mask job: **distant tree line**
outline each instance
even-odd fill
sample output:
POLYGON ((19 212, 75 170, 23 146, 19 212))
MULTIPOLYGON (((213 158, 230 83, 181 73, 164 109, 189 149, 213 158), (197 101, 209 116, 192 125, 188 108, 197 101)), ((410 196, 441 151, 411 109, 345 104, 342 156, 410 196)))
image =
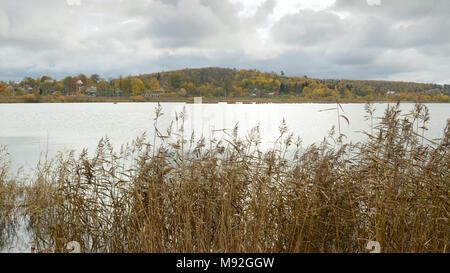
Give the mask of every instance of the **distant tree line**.
POLYGON ((271 97, 300 98, 304 99, 332 101, 338 99, 350 101, 403 100, 450 102, 450 85, 431 84, 409 82, 335 79, 313 79, 306 76, 298 77, 291 77, 285 76, 283 70, 279 73, 264 73, 255 69, 249 70, 242 70, 223 68, 202 68, 198 69, 188 69, 106 79, 101 78, 98 74, 94 74, 89 77, 83 74, 76 76, 68 76, 58 81, 48 76, 37 78, 28 77, 19 82, 0 82, 0 96, 21 96, 29 94, 48 96, 84 96, 88 87, 94 88, 96 96, 105 97, 123 96, 127 97, 136 96, 151 96, 155 94, 168 97, 190 97, 194 96, 239 98, 260 97, 258 98, 271 97))

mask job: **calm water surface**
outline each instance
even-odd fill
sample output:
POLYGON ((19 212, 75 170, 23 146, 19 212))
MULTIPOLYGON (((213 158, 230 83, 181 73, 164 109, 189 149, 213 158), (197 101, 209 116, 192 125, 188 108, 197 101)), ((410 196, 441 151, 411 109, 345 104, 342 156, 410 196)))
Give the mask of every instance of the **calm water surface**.
MULTIPOLYGON (((47 152, 52 156, 57 150, 74 149, 79 151, 85 146, 90 152, 94 150, 100 138, 108 136, 115 147, 119 148, 121 144, 129 142, 145 132, 150 138, 154 132, 153 122, 156 103, 78 103, 74 104, 62 103, 52 103, 48 104, 0 104, 0 145, 7 145, 13 164, 13 168, 20 166, 27 168, 34 167, 42 153, 47 152)), ((212 130, 232 129, 237 122, 243 137, 250 129, 259 124, 263 146, 268 148, 278 136, 281 123, 285 119, 290 131, 302 138, 304 145, 308 145, 323 139, 333 125, 337 125, 337 111, 320 111, 334 107, 335 104, 207 104, 198 105, 181 103, 161 103, 164 114, 158 122, 158 128, 164 131, 175 118, 176 113, 181 113, 185 107, 185 131, 190 132, 195 131, 196 137, 202 134, 208 139, 212 130)), ((341 119, 342 132, 348 136, 348 141, 358 141, 365 137, 357 131, 369 130, 369 123, 365 118, 364 104, 342 104, 343 108, 350 121, 349 125, 341 119)), ((441 137, 446 121, 450 116, 450 104, 437 104, 427 104, 430 111, 431 119, 426 136, 430 138, 441 137)), ((376 116, 381 116, 388 105, 388 103, 376 104, 376 116)), ((405 114, 413 109, 414 104, 404 103, 401 108, 405 114)))

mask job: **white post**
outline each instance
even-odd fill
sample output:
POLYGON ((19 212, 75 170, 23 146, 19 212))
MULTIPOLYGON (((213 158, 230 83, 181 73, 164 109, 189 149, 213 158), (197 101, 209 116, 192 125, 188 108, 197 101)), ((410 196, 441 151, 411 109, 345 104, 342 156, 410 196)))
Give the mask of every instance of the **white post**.
POLYGON ((194 104, 202 104, 202 97, 194 97, 194 104))

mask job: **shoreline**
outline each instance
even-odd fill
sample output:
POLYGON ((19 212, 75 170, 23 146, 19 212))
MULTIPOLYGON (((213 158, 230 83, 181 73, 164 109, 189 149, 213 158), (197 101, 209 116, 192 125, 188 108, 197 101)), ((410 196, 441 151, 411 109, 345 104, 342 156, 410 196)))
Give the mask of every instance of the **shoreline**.
MULTIPOLYGON (((19 103, 120 103, 128 103, 132 102, 136 103, 145 102, 177 102, 194 103, 194 97, 160 97, 158 98, 114 97, 46 97, 41 96, 35 101, 30 101, 23 97, 0 97, 0 104, 19 103)), ((304 99, 272 98, 207 98, 203 97, 202 104, 215 104, 221 102, 225 102, 229 104, 236 104, 240 103, 245 104, 250 104, 257 103, 255 104, 274 103, 326 103, 333 104, 337 101, 324 100, 304 99)), ((366 100, 343 99, 338 102, 341 103, 366 103, 366 100)), ((396 103, 398 100, 371 100, 370 103, 396 103)), ((421 103, 447 103, 449 102, 437 101, 433 101, 421 101, 421 103)), ((401 100, 400 103, 415 103, 418 101, 405 100, 401 100)))

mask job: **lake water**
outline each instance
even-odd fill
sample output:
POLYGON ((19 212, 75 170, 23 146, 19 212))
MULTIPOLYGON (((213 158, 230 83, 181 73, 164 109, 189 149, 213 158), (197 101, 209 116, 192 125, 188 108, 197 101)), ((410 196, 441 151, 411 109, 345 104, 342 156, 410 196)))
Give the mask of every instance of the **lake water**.
MULTIPOLYGON (((13 169, 21 166, 33 168, 43 152, 53 155, 57 151, 65 149, 74 149, 78 151, 85 147, 93 151, 101 137, 108 136, 116 147, 131 141, 144 132, 151 138, 153 131, 153 122, 156 103, 79 103, 75 104, 63 103, 52 103, 48 104, 0 104, 0 145, 6 145, 11 156, 13 169)), ((176 113, 181 113, 185 107, 185 132, 194 130, 197 136, 203 133, 207 139, 213 130, 232 129, 237 122, 243 137, 250 129, 259 124, 263 146, 269 147, 279 134, 279 128, 284 117, 291 132, 302 138, 304 145, 308 145, 323 139, 334 124, 337 128, 337 117, 336 110, 322 111, 336 106, 336 104, 322 104, 318 103, 304 104, 205 104, 161 103, 164 115, 158 120, 158 128, 164 131, 175 118, 176 113)), ((365 137, 358 131, 369 130, 369 123, 365 118, 364 104, 341 104, 350 122, 349 126, 345 120, 341 120, 341 131, 348 136, 347 141, 358 141, 365 137)), ((431 119, 426 136, 430 138, 441 137, 447 120, 450 116, 450 104, 426 104, 430 111, 431 119)), ((381 116, 388 105, 387 103, 375 104, 377 116, 381 116)), ((414 103, 403 103, 400 108, 406 113, 413 109, 414 103)))

